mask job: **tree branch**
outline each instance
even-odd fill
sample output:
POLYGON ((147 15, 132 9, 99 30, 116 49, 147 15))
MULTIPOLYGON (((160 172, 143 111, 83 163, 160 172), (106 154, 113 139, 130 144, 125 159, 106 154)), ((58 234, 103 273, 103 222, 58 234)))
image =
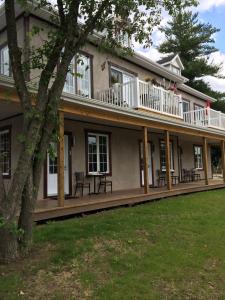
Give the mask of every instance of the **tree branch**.
POLYGON ((21 58, 22 54, 21 51, 18 46, 17 31, 15 12, 15 5, 14 0, 6 0, 5 3, 5 9, 7 28, 7 35, 9 51, 10 61, 12 67, 13 75, 15 81, 15 85, 21 102, 22 106, 24 112, 28 112, 32 109, 31 99, 26 85, 24 73, 22 66, 21 58))

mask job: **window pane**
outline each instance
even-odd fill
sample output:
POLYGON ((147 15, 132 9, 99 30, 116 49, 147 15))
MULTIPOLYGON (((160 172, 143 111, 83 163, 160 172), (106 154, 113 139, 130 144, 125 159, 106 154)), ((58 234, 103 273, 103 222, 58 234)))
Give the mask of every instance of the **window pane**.
POLYGON ((88 172, 97 172, 97 140, 96 136, 92 135, 89 135, 88 138, 88 172))
POLYGON ((83 56, 79 56, 77 66, 77 93, 85 97, 91 97, 91 85, 90 66, 90 59, 87 57, 83 56))
POLYGON ((97 134, 89 134, 88 137, 88 172, 104 172, 108 173, 109 171, 109 159, 108 146, 109 148, 108 141, 108 137, 107 135, 97 134))
POLYGON ((9 55, 8 46, 5 47, 0 50, 0 74, 4 75, 9 76, 9 55))
POLYGON ((0 132, 0 162, 3 175, 9 175, 10 173, 10 136, 10 132, 9 130, 5 130, 0 132))
MULTIPOLYGON (((164 171, 166 170, 166 150, 165 143, 166 142, 162 141, 160 143, 160 156, 161 166, 161 170, 164 171)), ((173 149, 173 145, 171 141, 170 143, 170 169, 173 170, 174 170, 174 163, 173 154, 174 156, 173 149)))
POLYGON ((67 72, 66 80, 63 91, 69 93, 74 94, 75 92, 75 75, 74 77, 75 69, 75 59, 73 58, 70 65, 69 70, 68 74, 67 72))

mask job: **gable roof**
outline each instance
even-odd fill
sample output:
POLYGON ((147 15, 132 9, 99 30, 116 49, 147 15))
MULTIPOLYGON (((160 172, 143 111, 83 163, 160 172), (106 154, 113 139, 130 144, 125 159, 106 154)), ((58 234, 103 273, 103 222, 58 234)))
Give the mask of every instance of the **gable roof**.
POLYGON ((162 58, 156 62, 164 66, 168 64, 168 63, 172 64, 175 61, 177 61, 179 66, 180 66, 180 69, 183 70, 184 70, 184 67, 181 60, 179 55, 177 54, 172 54, 166 57, 162 58))
POLYGON ((167 56, 163 58, 162 58, 156 62, 162 65, 166 63, 170 62, 174 59, 172 58, 175 58, 176 54, 172 54, 172 55, 167 56))

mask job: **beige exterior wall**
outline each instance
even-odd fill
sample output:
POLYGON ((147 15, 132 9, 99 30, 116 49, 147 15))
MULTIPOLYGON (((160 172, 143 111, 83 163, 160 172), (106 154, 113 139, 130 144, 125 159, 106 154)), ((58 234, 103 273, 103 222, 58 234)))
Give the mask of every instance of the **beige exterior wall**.
MULTIPOLYGON (((5 179, 5 185, 6 189, 8 189, 13 175, 15 171, 16 166, 19 156, 21 149, 21 145, 19 141, 19 136, 22 130, 22 118, 23 117, 19 116, 7 120, 5 121, 0 121, 0 129, 5 126, 10 126, 11 128, 11 179, 5 179)), ((40 187, 38 195, 38 198, 41 199, 43 198, 43 171, 42 174, 40 183, 40 187)))
MULTIPOLYGON (((140 153, 139 144, 143 134, 141 130, 128 129, 124 128, 87 123, 71 120, 65 120, 65 131, 71 132, 75 143, 71 149, 72 167, 72 173, 82 171, 86 172, 86 157, 85 134, 85 130, 107 132, 111 134, 111 155, 112 171, 113 191, 140 188, 140 153)), ((188 136, 181 136, 171 135, 170 138, 173 144, 174 160, 174 175, 179 175, 178 151, 178 144, 182 149, 182 168, 189 169, 194 168, 193 144, 202 145, 202 139, 188 136)), ((3 122, 0 120, 0 128, 6 126, 11 126, 11 143, 12 147, 11 156, 11 163, 12 175, 15 169, 20 149, 20 144, 18 140, 18 136, 22 129, 22 121, 21 117, 16 117, 3 122)), ((154 185, 157 186, 157 170, 160 170, 160 152, 159 150, 160 140, 164 138, 163 133, 154 133, 150 130, 148 137, 149 141, 153 144, 153 148, 152 159, 154 171, 154 185)), ((38 196, 38 199, 44 199, 44 169, 43 169, 38 196)), ((210 144, 208 147, 208 158, 209 162, 208 166, 210 179, 212 175, 211 167, 210 144)), ((204 179, 204 171, 198 171, 201 175, 201 179, 204 179)), ((93 178, 90 178, 91 186, 93 192, 93 178)), ((10 180, 6 179, 6 187, 8 187, 10 180)), ((74 184, 74 178, 72 178, 73 186, 74 184)))
MULTIPOLYGON (((137 74, 138 78, 144 81, 147 79, 155 79, 163 85, 163 78, 160 76, 144 68, 145 65, 139 66, 127 60, 108 53, 99 52, 96 46, 91 44, 87 44, 82 50, 83 50, 93 56, 93 86, 94 96, 96 99, 98 91, 103 90, 109 88, 109 67, 110 63, 117 65, 119 68, 124 69, 133 73, 137 74)), ((35 26, 44 29, 37 35, 33 36, 30 40, 30 46, 34 48, 34 49, 40 47, 44 40, 46 40, 48 31, 53 28, 50 24, 37 18, 30 16, 29 19, 29 30, 31 30, 33 26, 35 26)), ((182 91, 179 91, 184 99, 190 101, 190 109, 193 110, 194 108, 194 103, 200 105, 205 106, 205 101, 197 98, 193 96, 182 91)), ((23 47, 25 38, 24 19, 22 16, 18 21, 18 34, 19 46, 23 47)), ((38 82, 39 78, 40 70, 36 69, 31 71, 30 78, 34 84, 35 83, 38 82)), ((0 46, 6 42, 6 33, 5 31, 0 34, 0 46)), ((169 87, 171 82, 167 79, 165 82, 166 86, 169 87)))

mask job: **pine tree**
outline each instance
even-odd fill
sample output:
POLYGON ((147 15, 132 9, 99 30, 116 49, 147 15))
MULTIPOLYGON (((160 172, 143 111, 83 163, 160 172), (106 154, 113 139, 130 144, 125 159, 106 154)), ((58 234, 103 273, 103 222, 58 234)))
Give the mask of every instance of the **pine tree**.
POLYGON ((200 22, 198 18, 198 13, 195 13, 182 9, 175 12, 171 21, 170 20, 166 26, 159 28, 165 34, 166 40, 159 46, 158 50, 162 53, 169 53, 167 54, 175 53, 179 55, 185 68, 182 75, 189 79, 188 85, 201 91, 221 98, 223 94, 217 92, 212 90, 209 84, 205 83, 201 78, 201 77, 209 75, 221 78, 220 71, 223 64, 217 64, 211 61, 209 55, 219 50, 214 45, 215 41, 213 35, 220 30, 207 23, 200 22))

